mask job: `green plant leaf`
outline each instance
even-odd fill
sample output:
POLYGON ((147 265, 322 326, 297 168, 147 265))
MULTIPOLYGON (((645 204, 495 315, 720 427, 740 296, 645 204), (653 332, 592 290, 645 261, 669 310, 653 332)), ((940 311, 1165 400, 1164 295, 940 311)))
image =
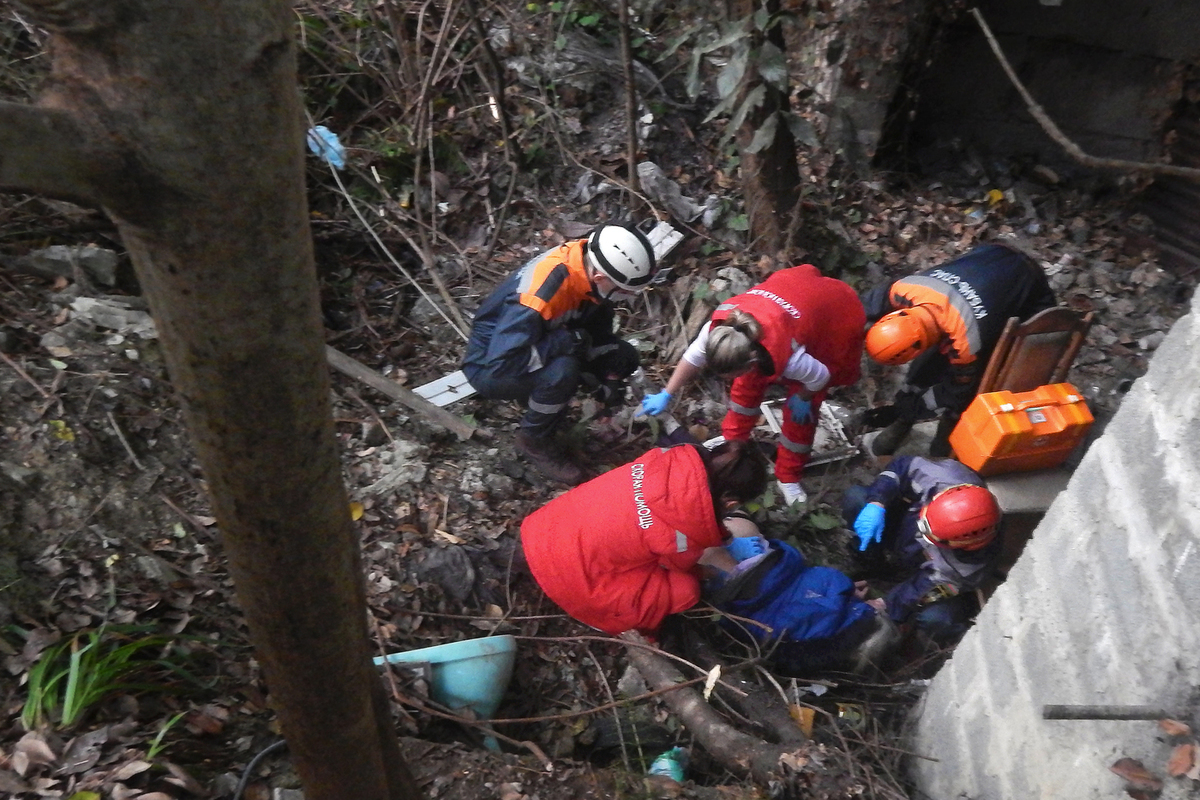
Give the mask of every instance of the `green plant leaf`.
POLYGON ((781 49, 772 42, 766 41, 759 50, 754 64, 764 81, 779 91, 786 94, 788 87, 788 70, 785 55, 781 49))
POLYGON ((746 96, 742 103, 731 118, 723 138, 727 140, 732 138, 743 123, 748 114, 762 104, 765 97, 766 87, 762 85, 757 85, 746 96))
POLYGON ((697 52, 703 55, 733 44, 738 41, 744 39, 747 31, 747 20, 743 19, 733 24, 725 33, 715 40, 697 48, 697 52))
POLYGON ((726 224, 729 229, 736 231, 745 231, 749 230, 749 223, 748 216, 744 213, 732 217, 726 224))
POLYGON ((840 517, 834 514, 827 512, 817 511, 808 515, 807 520, 810 525, 817 530, 826 531, 841 527, 842 521, 840 517))
POLYGON ((147 760, 152 760, 165 749, 166 745, 163 740, 168 731, 188 713, 184 711, 174 715, 161 726, 157 734, 151 743, 147 751, 147 760))
POLYGON ((699 95, 701 89, 700 70, 700 64, 703 54, 697 50, 693 50, 689 62, 685 85, 685 90, 690 101, 694 101, 699 95))
POLYGON ((172 690, 161 682, 131 683, 127 680, 139 673, 158 674, 165 672, 173 673, 199 685, 200 681, 189 674, 172 657, 146 658, 142 655, 151 649, 166 649, 175 638, 159 635, 145 635, 145 626, 110 626, 91 631, 83 631, 46 649, 27 675, 28 696, 22 711, 22 721, 30 730, 56 719, 63 729, 78 724, 94 706, 119 691, 163 692, 172 690))
POLYGON ((765 32, 771 22, 771 16, 765 8, 760 8, 753 14, 753 22, 756 29, 765 32))
POLYGON ((718 96, 724 99, 736 93, 741 84, 749 58, 749 51, 745 48, 737 48, 730 59, 717 77, 716 84, 718 96))
POLYGON ((819 146, 820 142, 815 130, 810 121, 793 112, 784 112, 785 119, 794 139, 810 147, 815 148, 819 146))
POLYGON ((743 151, 752 154, 760 151, 774 142, 778 125, 778 114, 771 114, 756 131, 752 141, 743 151))

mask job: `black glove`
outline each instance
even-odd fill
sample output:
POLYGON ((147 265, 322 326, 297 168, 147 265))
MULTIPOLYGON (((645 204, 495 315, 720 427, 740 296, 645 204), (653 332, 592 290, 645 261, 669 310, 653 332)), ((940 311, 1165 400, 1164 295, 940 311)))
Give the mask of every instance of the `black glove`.
POLYGON ((605 409, 612 409, 622 404, 625 400, 627 389, 625 381, 621 379, 611 379, 601 382, 593 393, 593 397, 602 404, 605 409))
POLYGON ((861 420, 862 425, 867 428, 879 428, 886 427, 899 418, 900 414, 895 405, 885 405, 883 406, 867 409, 862 413, 861 420))
POLYGON ((545 340, 546 344, 543 353, 543 360, 548 361, 563 356, 572 356, 585 361, 591 342, 591 337, 586 331, 578 329, 559 328, 553 331, 545 340))
POLYGON ((592 342, 592 337, 586 330, 578 329, 570 329, 571 343, 571 349, 569 354, 581 360, 587 361, 592 342))

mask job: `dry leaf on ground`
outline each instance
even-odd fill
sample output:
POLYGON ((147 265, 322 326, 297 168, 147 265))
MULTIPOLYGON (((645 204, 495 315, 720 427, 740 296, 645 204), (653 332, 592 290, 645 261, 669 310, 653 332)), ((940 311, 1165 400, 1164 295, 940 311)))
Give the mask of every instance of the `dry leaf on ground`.
POLYGON ((1110 766, 1110 770, 1127 781, 1126 791, 1143 791, 1156 792, 1161 791, 1163 785, 1161 780, 1147 770, 1141 761, 1128 757, 1123 757, 1110 766))
POLYGON ((1196 766, 1196 745, 1192 743, 1185 743, 1175 747, 1167 763, 1167 773, 1173 777, 1183 777, 1196 766))
POLYGON ((1191 734, 1191 728, 1186 724, 1173 719, 1163 719, 1159 721, 1159 726, 1168 736, 1185 736, 1191 734))

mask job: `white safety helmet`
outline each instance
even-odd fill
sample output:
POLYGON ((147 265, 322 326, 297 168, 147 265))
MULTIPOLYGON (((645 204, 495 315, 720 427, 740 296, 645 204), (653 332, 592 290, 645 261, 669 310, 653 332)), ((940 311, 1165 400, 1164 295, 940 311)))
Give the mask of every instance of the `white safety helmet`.
POLYGON ((586 252, 593 268, 600 270, 622 290, 635 292, 644 291, 656 272, 656 261, 652 246, 644 234, 634 228, 615 225, 600 225, 587 237, 586 252))

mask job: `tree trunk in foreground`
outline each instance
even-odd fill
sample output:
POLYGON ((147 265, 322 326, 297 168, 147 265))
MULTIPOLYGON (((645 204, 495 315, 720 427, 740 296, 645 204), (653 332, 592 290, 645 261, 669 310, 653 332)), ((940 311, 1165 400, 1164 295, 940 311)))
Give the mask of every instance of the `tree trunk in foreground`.
POLYGON ((363 578, 336 446, 303 179, 304 129, 297 88, 292 13, 284 0, 210 0, 206 2, 25 0, 21 8, 51 31, 52 77, 36 107, 0 103, 0 187, 87 202, 102 207, 118 226, 156 321, 170 377, 180 399, 209 487, 238 596, 307 800, 396 800, 420 796, 399 751, 382 685, 371 664, 363 578))

